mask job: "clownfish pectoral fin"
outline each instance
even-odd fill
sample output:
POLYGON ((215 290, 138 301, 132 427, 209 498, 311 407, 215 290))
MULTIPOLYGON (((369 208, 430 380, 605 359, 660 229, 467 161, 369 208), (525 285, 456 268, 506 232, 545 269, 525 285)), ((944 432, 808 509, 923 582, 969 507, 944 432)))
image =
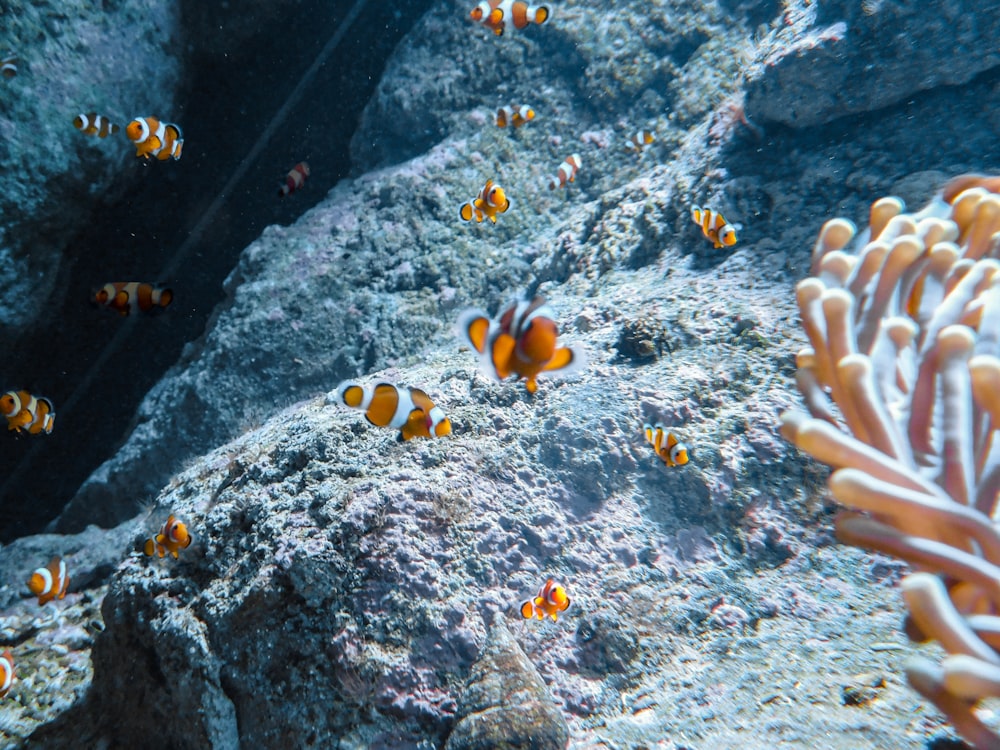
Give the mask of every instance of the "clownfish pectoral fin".
POLYGON ((491 348, 488 366, 485 371, 494 377, 503 380, 511 374, 510 362, 517 343, 514 337, 507 333, 501 333, 494 340, 491 348))
POLYGON ((481 355, 485 352, 492 324, 490 318, 482 311, 478 309, 467 309, 460 314, 455 327, 455 333, 463 343, 481 355))
POLYGON ((544 366, 543 371, 551 373, 557 373, 561 376, 565 376, 578 371, 586 365, 586 358, 582 349, 578 347, 563 347, 556 350, 552 358, 544 366))

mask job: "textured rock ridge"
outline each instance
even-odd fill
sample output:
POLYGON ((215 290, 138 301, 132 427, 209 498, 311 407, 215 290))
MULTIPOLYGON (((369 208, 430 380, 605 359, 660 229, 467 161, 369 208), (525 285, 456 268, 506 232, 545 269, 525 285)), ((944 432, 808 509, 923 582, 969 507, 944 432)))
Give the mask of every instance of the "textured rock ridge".
POLYGON ((472 666, 468 680, 459 698, 456 723, 445 745, 445 750, 563 750, 568 744, 569 734, 565 719, 556 707, 552 697, 534 666, 510 633, 502 618, 498 616, 488 632, 487 642, 479 658, 472 666))

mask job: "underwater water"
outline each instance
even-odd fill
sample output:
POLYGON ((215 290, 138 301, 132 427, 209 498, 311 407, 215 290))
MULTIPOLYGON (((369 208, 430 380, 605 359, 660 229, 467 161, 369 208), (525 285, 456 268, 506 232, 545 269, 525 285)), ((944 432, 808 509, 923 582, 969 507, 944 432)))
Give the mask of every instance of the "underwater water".
POLYGON ((998 4, 706 0, 334 2, 116 2, 10 2, 0 45, 0 244, 8 303, 0 315, 7 432, 0 456, 0 747, 412 748, 1000 748, 998 466, 992 435, 1000 417, 1000 236, 998 4))

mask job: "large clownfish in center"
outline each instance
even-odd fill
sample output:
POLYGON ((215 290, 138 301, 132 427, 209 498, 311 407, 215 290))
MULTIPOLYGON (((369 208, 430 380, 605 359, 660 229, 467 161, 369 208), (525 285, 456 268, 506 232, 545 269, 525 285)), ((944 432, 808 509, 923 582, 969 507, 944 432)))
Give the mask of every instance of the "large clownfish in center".
POLYGON ((494 379, 503 380, 512 374, 525 379, 527 391, 534 393, 537 389, 537 376, 543 372, 567 376, 585 365, 584 353, 577 347, 557 347, 558 330, 554 318, 554 312, 542 297, 537 296, 530 301, 518 301, 503 312, 498 320, 492 320, 480 309, 467 309, 461 313, 456 325, 456 333, 462 341, 480 355, 480 365, 483 372, 494 379))
POLYGON ((451 424, 441 407, 437 406, 422 389, 399 386, 382 381, 371 387, 365 387, 355 382, 347 381, 339 385, 335 397, 337 402, 353 409, 364 411, 369 422, 377 426, 400 429, 400 440, 406 441, 414 437, 443 437, 451 434, 451 424))
POLYGON ((547 614, 553 621, 557 621, 559 612, 565 611, 569 606, 571 602, 564 587, 549 578, 539 591, 538 596, 525 600, 520 607, 520 613, 526 620, 536 617, 540 620, 544 619, 547 614))

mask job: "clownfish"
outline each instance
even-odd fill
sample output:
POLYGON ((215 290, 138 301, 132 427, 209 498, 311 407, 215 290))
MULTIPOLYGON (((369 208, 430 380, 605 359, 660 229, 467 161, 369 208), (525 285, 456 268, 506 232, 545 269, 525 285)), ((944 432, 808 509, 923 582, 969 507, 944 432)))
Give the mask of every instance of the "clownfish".
POLYGON ((48 398, 32 396, 28 391, 9 391, 0 396, 0 411, 7 420, 9 429, 18 432, 24 430, 31 434, 37 434, 41 432, 51 433, 54 425, 55 414, 52 402, 48 398))
POLYGON ((152 556, 156 553, 161 559, 168 551, 176 560, 179 556, 179 550, 190 546, 192 539, 185 524, 170 514, 159 533, 145 541, 143 550, 146 556, 152 556))
POLYGON ((163 288, 144 282, 136 282, 109 282, 94 293, 92 300, 94 304, 118 311, 120 315, 126 316, 135 311, 148 312, 152 310, 166 308, 172 301, 173 291, 168 288, 163 288))
POLYGON ((74 126, 86 135, 96 135, 102 139, 112 134, 116 134, 120 130, 120 126, 109 121, 106 117, 94 112, 86 113, 82 113, 76 116, 73 121, 74 126))
POLYGON ((535 118, 535 112, 529 105, 523 105, 517 108, 512 105, 499 108, 496 115, 496 125, 501 128, 505 128, 509 125, 518 128, 535 118))
POLYGON ((556 348, 558 332, 552 309, 541 296, 532 300, 516 302, 503 312, 498 320, 492 320, 480 309, 467 309, 460 314, 455 329, 460 340, 480 355, 480 368, 487 376, 497 380, 502 380, 512 374, 525 379, 528 392, 533 394, 537 389, 537 376, 543 372, 567 376, 585 365, 583 351, 575 347, 556 348))
POLYGON ((5 698, 11 689, 13 682, 15 669, 13 657, 9 648, 4 650, 0 658, 0 699, 5 698))
POLYGON ((510 202, 501 186, 488 179, 485 185, 476 198, 460 207, 460 218, 467 222, 473 219, 478 223, 483 221, 484 215, 495 225, 497 214, 506 212, 510 206, 510 202))
POLYGON ((558 187, 563 187, 568 183, 573 182, 578 170, 582 165, 581 158, 578 153, 574 153, 565 159, 560 165, 556 174, 548 178, 548 188, 552 190, 558 187))
POLYGON ((726 246, 733 246, 737 241, 737 226, 729 223, 725 219, 718 211, 693 205, 691 214, 693 222, 699 225, 705 237, 713 242, 716 249, 726 246))
POLYGON ((38 604, 43 605, 56 598, 61 599, 65 597, 69 583, 66 563, 58 556, 54 556, 46 567, 40 567, 35 570, 27 582, 29 590, 38 597, 38 604))
POLYGON ((154 117, 136 117, 126 127, 126 134, 136 147, 136 156, 148 159, 153 156, 160 160, 165 160, 171 157, 176 160, 180 158, 184 141, 181 129, 177 124, 160 121, 154 117))
POLYGON ((283 197, 302 187, 305 183, 306 179, 310 176, 310 169, 308 164, 304 161, 295 165, 288 173, 285 179, 285 183, 281 185, 278 191, 279 197, 283 197))
POLYGON ((533 23, 541 25, 546 22, 550 15, 549 7, 544 5, 533 6, 522 0, 483 0, 470 12, 470 18, 474 21, 482 24, 499 36, 503 34, 508 20, 518 31, 533 23))
POLYGON ((653 446, 656 453, 667 466, 681 466, 687 464, 689 460, 688 451, 686 445, 678 440, 672 432, 667 431, 663 425, 658 422, 655 426, 645 423, 644 428, 646 440, 653 446))
POLYGON ((520 605, 520 613, 526 620, 536 617, 540 620, 544 619, 546 615, 551 616, 553 621, 557 621, 559 612, 565 611, 570 606, 570 600, 563 585, 555 583, 552 579, 548 579, 539 592, 537 596, 526 600, 520 605))
POLYGON ((0 73, 5 78, 9 79, 15 77, 17 74, 17 67, 18 59, 16 55, 12 54, 8 54, 0 58, 0 73))
POLYGON ((625 146, 626 150, 641 154, 644 148, 655 141, 655 134, 646 130, 639 130, 627 139, 625 146))
POLYGON ((415 437, 442 437, 451 434, 451 423, 440 407, 436 406, 424 391, 416 388, 398 386, 384 382, 380 382, 371 387, 348 381, 338 385, 336 393, 337 401, 350 408, 363 411, 368 421, 373 425, 399 429, 401 440, 405 441, 415 437))

